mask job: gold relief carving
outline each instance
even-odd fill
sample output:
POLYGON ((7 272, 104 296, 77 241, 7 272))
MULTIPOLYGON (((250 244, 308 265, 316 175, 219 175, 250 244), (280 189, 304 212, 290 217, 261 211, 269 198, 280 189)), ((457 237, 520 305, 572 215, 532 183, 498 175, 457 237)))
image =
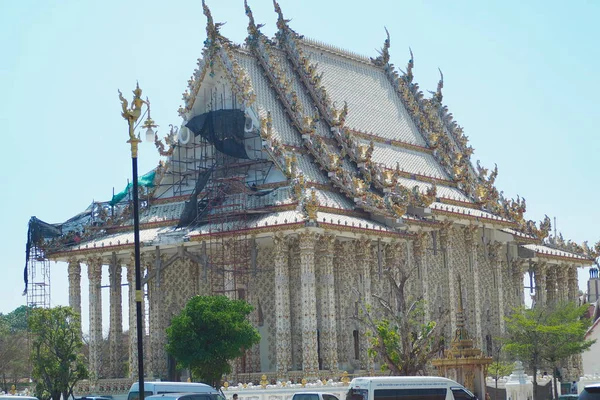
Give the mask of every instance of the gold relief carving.
POLYGON ((478 230, 478 226, 473 224, 469 225, 468 225, 463 228, 464 232, 465 242, 470 248, 474 243, 475 241, 475 236, 478 230))
POLYGON ((495 241, 495 242, 489 244, 488 247, 488 252, 490 259, 494 262, 498 262, 500 259, 500 251, 502 248, 502 243, 500 242, 495 241))
POLYGON ((447 249, 448 243, 449 234, 452 228, 453 222, 450 220, 446 220, 442 222, 441 221, 440 234, 440 243, 443 249, 447 249))
POLYGON ((329 254, 333 255, 333 253, 338 242, 336 242, 336 237, 334 234, 330 234, 326 233, 327 234, 322 234, 318 236, 318 241, 317 243, 320 251, 323 251, 328 253, 329 254))
POLYGON ((316 196, 316 191, 313 189, 311 192, 310 198, 305 202, 305 209, 309 220, 314 222, 317 218, 317 214, 319 207, 319 202, 316 196))
POLYGON ((416 258, 421 258, 423 256, 426 246, 427 242, 428 232, 422 230, 417 232, 413 241, 413 254, 414 254, 416 258))
POLYGON ((363 237, 359 239, 354 241, 356 248, 357 254, 363 256, 368 256, 371 246, 371 240, 365 237, 363 237))
POLYGON ((316 240, 316 234, 312 232, 308 231, 306 231, 298 233, 298 244, 301 250, 307 250, 314 249, 314 247, 316 240))

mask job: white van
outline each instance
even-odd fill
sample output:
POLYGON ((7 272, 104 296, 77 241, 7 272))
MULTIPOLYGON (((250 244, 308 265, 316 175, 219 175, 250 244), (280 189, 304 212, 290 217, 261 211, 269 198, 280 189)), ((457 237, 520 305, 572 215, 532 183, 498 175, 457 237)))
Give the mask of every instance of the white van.
MULTIPOLYGON (((203 393, 210 394, 213 400, 225 400, 222 393, 209 385, 202 383, 180 382, 169 382, 159 381, 157 382, 144 382, 144 398, 152 395, 168 393, 203 393)), ((127 400, 139 400, 139 382, 134 382, 131 387, 128 394, 127 400)))
POLYGON ((425 376, 392 376, 388 377, 359 377, 352 380, 345 400, 476 400, 476 397, 468 390, 457 382, 443 377, 425 376))

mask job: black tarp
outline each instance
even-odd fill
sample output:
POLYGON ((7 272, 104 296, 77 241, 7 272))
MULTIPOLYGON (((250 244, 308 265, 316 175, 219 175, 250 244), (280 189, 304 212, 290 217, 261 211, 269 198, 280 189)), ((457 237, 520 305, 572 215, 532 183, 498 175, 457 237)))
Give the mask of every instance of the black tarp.
POLYGON ((42 240, 54 238, 58 237, 62 235, 62 224, 50 224, 42 221, 33 216, 29 219, 26 249, 26 258, 24 270, 24 278, 25 288, 23 294, 27 294, 28 284, 28 264, 31 249, 34 245, 38 245, 42 240))
POLYGON ((218 151, 227 155, 237 158, 250 159, 244 147, 244 132, 245 116, 244 112, 238 109, 229 109, 212 111, 196 116, 189 121, 186 125, 196 136, 200 135, 214 145, 218 151))
POLYGON ((196 183, 194 190, 191 195, 188 201, 186 201, 185 206, 180 218, 177 228, 190 225, 192 223, 198 218, 198 196, 202 191, 209 179, 213 171, 213 167, 199 174, 196 183))

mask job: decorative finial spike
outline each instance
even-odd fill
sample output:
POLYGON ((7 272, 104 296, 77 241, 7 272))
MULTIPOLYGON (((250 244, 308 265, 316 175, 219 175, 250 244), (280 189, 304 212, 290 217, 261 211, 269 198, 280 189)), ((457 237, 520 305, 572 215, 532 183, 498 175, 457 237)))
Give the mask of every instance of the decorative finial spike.
POLYGON ((405 76, 406 76, 406 80, 411 84, 414 76, 412 70, 414 66, 414 58, 413 53, 411 48, 409 46, 410 58, 407 66, 407 70, 405 76))
POLYGON ((440 79, 438 83, 436 92, 434 96, 437 101, 441 104, 443 99, 442 90, 444 83, 444 79, 443 74, 440 68, 438 68, 440 75, 440 79))
POLYGON ((371 58, 371 62, 376 65, 383 67, 387 65, 389 62, 390 57, 389 53, 390 41, 390 37, 389 32, 385 26, 384 27, 387 37, 385 41, 384 40, 384 45, 382 49, 377 51, 380 55, 376 58, 375 59, 371 58))

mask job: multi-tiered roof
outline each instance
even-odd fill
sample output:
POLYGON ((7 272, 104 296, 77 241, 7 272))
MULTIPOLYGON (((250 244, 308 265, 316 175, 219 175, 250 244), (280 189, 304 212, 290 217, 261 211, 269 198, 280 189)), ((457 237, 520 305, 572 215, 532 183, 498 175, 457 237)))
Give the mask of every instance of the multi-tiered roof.
MULTIPOLYGON (((473 150, 461 128, 443 103, 443 74, 433 95, 427 98, 413 78, 414 60, 412 53, 404 71, 398 70, 390 61, 390 38, 389 33, 377 58, 368 58, 303 37, 291 28, 278 3, 274 1, 278 31, 272 39, 262 33, 247 3, 248 35, 243 45, 234 44, 222 35, 207 6, 203 1, 207 36, 201 58, 184 94, 184 103, 179 112, 186 126, 195 116, 222 108, 234 108, 242 111, 251 124, 242 143, 254 152, 243 163, 236 161, 235 174, 257 172, 252 162, 261 164, 261 177, 242 187, 230 185, 218 208, 210 209, 211 201, 197 202, 215 186, 215 173, 199 188, 197 184, 205 170, 184 171, 177 166, 189 159, 194 143, 182 140, 184 128, 167 136, 166 146, 157 140, 160 153, 168 159, 158 167, 141 218, 141 239, 146 245, 198 239, 217 230, 209 216, 233 210, 233 204, 245 203, 245 229, 267 231, 276 225, 304 225, 308 223, 393 236, 437 225, 446 219, 463 224, 478 224, 504 231, 537 254, 587 261, 595 254, 585 246, 558 250, 542 244, 549 234, 551 221, 547 218, 539 224, 524 219, 525 199, 505 199, 494 185, 498 171, 484 168, 471 160, 473 150), (229 104, 226 97, 221 97, 221 106, 213 98, 220 85, 231 92, 229 104), (194 197, 193 207, 192 219, 182 219, 183 214, 190 211, 190 197, 194 197)), ((51 248, 57 257, 75 252, 132 245, 133 237, 128 203, 126 198, 111 206, 97 204, 63 227, 63 237, 51 248)), ((233 232, 241 226, 231 217, 217 229, 233 232)))

